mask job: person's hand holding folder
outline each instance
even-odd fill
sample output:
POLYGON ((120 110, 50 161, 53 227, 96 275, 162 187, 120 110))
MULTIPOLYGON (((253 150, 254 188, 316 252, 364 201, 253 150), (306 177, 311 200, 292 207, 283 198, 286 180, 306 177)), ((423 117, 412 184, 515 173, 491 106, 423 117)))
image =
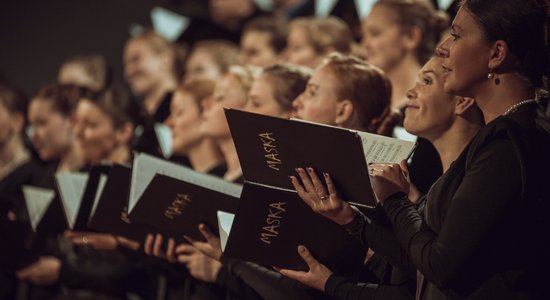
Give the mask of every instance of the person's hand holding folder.
POLYGON ((344 225, 350 223, 358 212, 347 202, 340 198, 329 174, 323 173, 324 183, 320 180, 313 168, 297 168, 296 171, 301 180, 299 180, 294 176, 290 176, 291 182, 299 196, 307 205, 311 207, 313 211, 335 222, 340 225, 344 225))

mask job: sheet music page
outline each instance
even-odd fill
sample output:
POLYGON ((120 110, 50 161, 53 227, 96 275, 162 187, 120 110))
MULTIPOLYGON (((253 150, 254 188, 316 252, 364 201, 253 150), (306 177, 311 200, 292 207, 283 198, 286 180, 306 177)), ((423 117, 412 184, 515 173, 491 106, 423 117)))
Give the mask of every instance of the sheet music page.
MULTIPOLYGON (((88 222, 92 217, 95 213, 99 200, 100 199, 104 189, 106 183, 108 178, 108 176, 104 174, 101 174, 99 180, 94 201, 88 222)), ((125 187, 120 187, 123 188, 125 187)))
POLYGON ((168 127, 160 123, 155 123, 154 128, 159 144, 160 147, 164 157, 169 158, 172 154, 172 136, 171 129, 168 127))
POLYGON ((88 173, 70 172, 57 172, 55 175, 60 194, 62 203, 71 229, 74 227, 77 215, 85 188, 87 183, 88 177, 88 173))
POLYGON ((232 224, 234 220, 235 215, 233 214, 222 211, 217 211, 218 227, 220 235, 220 240, 222 251, 223 252, 227 243, 228 238, 231 230, 232 224))
POLYGON ((176 164, 150 155, 141 153, 135 156, 132 170, 131 185, 129 201, 129 213, 134 208, 143 193, 156 174, 159 174, 167 176, 228 195, 239 198, 242 190, 242 186, 224 180, 214 176, 197 172, 187 167, 176 164))
POLYGON ((410 156, 415 147, 416 143, 412 142, 384 136, 358 131, 357 134, 362 138, 363 150, 367 163, 399 163, 401 160, 406 159, 410 156))
POLYGON ((50 205, 55 196, 55 190, 46 189, 32 186, 22 186, 22 190, 24 197, 30 220, 33 230, 36 231, 36 229, 50 205))

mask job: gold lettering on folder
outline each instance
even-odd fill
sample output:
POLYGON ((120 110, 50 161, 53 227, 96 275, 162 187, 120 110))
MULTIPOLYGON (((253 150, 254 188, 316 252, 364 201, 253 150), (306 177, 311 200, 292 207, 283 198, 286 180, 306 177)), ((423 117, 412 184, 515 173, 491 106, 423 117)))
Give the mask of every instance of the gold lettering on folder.
POLYGON ((281 225, 282 217, 281 213, 286 211, 283 206, 286 205, 286 202, 276 202, 270 204, 268 209, 269 213, 266 219, 267 225, 262 227, 262 231, 260 235, 260 240, 264 243, 271 244, 271 239, 279 237, 279 228, 281 225))
POLYGON ((191 196, 186 194, 177 194, 176 197, 170 204, 167 208, 164 213, 164 216, 169 219, 173 219, 178 216, 181 215, 184 209, 187 205, 191 203, 191 196))
POLYGON ((262 143, 263 151, 264 149, 264 156, 266 159, 266 163, 268 167, 274 170, 279 171, 279 166, 283 162, 279 158, 279 154, 275 144, 275 138, 273 137, 273 133, 266 132, 266 133, 259 134, 260 139, 262 143))

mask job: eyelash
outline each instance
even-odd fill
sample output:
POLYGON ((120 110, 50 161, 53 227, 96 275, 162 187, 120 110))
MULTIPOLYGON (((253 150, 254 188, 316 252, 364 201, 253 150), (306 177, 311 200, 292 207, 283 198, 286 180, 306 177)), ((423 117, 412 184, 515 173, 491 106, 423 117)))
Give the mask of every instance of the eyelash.
POLYGON ((456 41, 459 37, 459 35, 455 33, 451 33, 449 34, 453 37, 453 41, 456 41))
POLYGON ((422 81, 425 85, 431 84, 432 82, 433 81, 429 78, 423 78, 422 81))

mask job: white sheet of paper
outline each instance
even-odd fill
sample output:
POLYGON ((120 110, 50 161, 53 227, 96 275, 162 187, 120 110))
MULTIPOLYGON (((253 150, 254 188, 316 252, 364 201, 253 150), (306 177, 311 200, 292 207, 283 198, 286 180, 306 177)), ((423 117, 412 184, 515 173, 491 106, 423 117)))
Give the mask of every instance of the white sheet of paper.
POLYGON ((398 126, 397 125, 394 129, 393 134, 394 137, 398 139, 414 142, 416 142, 418 138, 418 137, 406 131, 404 127, 398 126))
POLYGON ((220 236, 220 240, 222 251, 222 253, 225 249, 227 242, 231 229, 234 219, 235 215, 233 214, 222 211, 217 211, 218 227, 220 236))
POLYGON ((50 205, 55 196, 55 191, 53 190, 31 186, 22 186, 22 190, 24 197, 30 220, 33 230, 36 231, 36 229, 50 205))
POLYGON ((82 199, 83 194, 89 177, 87 173, 69 172, 57 172, 55 175, 60 194, 61 201, 66 214, 70 229, 73 228, 82 199))
MULTIPOLYGON (((95 213, 99 200, 101 196, 107 180, 108 176, 104 174, 101 174, 100 177, 98 184, 94 201, 91 212, 89 217, 89 221, 95 213)), ((119 188, 123 188, 125 187, 121 187, 119 188)))
POLYGON ((181 15, 162 7, 154 7, 151 11, 151 20, 155 31, 170 41, 175 41, 189 26, 191 21, 188 17, 181 15))
POLYGON ((357 131, 362 140, 363 146, 363 150, 367 163, 399 163, 400 161, 409 157, 415 146, 414 142, 407 141, 389 137, 357 131))
POLYGON ((160 123, 155 123, 154 128, 159 144, 160 147, 164 157, 169 158, 172 154, 172 136, 171 129, 168 127, 160 123))
POLYGON ((148 185, 156 174, 164 175, 222 193, 239 198, 242 190, 242 186, 237 184, 232 183, 211 175, 197 172, 187 167, 176 164, 150 155, 141 153, 135 155, 132 169, 131 184, 128 207, 130 213, 135 206, 148 185))

